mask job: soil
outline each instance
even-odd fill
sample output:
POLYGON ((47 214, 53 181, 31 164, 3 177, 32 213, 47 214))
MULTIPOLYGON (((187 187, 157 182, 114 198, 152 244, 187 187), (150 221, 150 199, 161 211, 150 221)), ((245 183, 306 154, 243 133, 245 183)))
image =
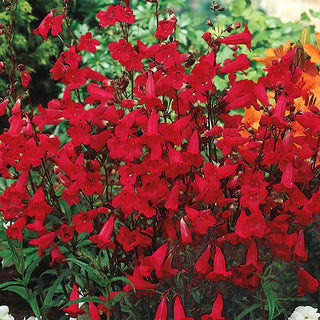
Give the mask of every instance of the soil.
MULTIPOLYGON (((29 317, 33 315, 32 310, 26 301, 22 299, 19 295, 9 291, 4 291, 0 290, 0 305, 5 305, 9 307, 9 313, 13 316, 15 320, 22 320, 29 317)), ((18 277, 18 273, 16 271, 14 267, 6 267, 2 271, 0 267, 0 284, 9 281, 11 281, 18 277)), ((64 313, 57 309, 53 309, 49 311, 48 320, 56 320, 60 318, 64 313)))

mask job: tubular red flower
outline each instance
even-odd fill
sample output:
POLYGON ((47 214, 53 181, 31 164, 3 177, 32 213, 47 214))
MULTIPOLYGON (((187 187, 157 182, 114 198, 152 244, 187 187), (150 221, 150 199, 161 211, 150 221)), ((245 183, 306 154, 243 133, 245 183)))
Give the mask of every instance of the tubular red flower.
POLYGON ((167 320, 167 305, 166 298, 167 297, 163 296, 161 297, 161 301, 158 307, 154 320, 167 320))
MULTIPOLYGON (((62 308, 62 311, 68 314, 70 316, 68 317, 77 318, 78 315, 85 314, 85 312, 83 309, 79 308, 78 303, 74 304, 70 304, 68 307, 62 308)), ((71 301, 76 300, 79 298, 79 293, 77 283, 76 285, 74 282, 72 291, 70 295, 69 302, 73 302, 71 301)))
POLYGON ((94 235, 88 238, 92 241, 92 242, 97 244, 97 246, 101 249, 105 249, 106 247, 110 248, 114 248, 114 244, 110 239, 110 238, 113 231, 115 218, 112 214, 107 221, 106 221, 98 235, 94 235))
POLYGON ((233 34, 225 38, 220 40, 220 42, 229 45, 234 45, 245 44, 249 50, 251 49, 251 45, 252 35, 249 30, 246 22, 245 24, 245 28, 243 32, 237 34, 233 34))

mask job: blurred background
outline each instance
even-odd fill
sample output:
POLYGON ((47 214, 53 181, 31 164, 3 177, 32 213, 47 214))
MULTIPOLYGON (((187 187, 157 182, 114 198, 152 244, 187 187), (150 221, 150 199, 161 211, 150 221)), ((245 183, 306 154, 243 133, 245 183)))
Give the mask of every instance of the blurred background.
MULTIPOLYGON (((320 19, 312 16, 309 10, 320 12, 320 0, 251 0, 247 1, 247 3, 252 5, 253 8, 263 10, 266 14, 270 16, 279 17, 282 22, 297 21, 301 20, 301 15, 305 13, 311 20, 315 25, 316 32, 320 32, 320 19)), ((209 1, 205 0, 191 0, 190 4, 195 10, 202 6, 201 10, 203 14, 207 8, 209 1)), ((231 4, 232 0, 221 0, 220 3, 227 6, 231 4)))

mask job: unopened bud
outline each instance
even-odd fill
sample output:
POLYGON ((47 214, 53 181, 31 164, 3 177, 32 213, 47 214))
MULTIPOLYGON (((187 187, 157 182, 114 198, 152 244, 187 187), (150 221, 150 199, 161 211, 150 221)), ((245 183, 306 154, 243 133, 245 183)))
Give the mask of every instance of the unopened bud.
POLYGON ((25 66, 23 64, 19 64, 17 67, 17 70, 20 71, 24 71, 25 70, 25 66))
POLYGON ((237 29, 241 27, 241 23, 240 22, 236 22, 234 23, 233 24, 233 29, 237 29))
POLYGON ((232 25, 229 25, 226 29, 226 30, 229 34, 233 29, 232 25))
POLYGON ((7 66, 5 62, 4 61, 0 61, 0 73, 2 73, 6 70, 7 66))
POLYGON ((225 11, 225 7, 221 7, 217 10, 221 12, 225 11))
POLYGON ((310 42, 310 29, 308 28, 304 28, 301 33, 300 37, 300 41, 302 44, 306 43, 304 44, 309 44, 310 42))
POLYGON ((210 47, 213 43, 213 40, 211 34, 209 32, 205 32, 202 37, 207 43, 210 47))
POLYGON ((221 4, 217 3, 214 5, 214 9, 219 9, 220 5, 221 4))
POLYGON ((5 25, 4 24, 0 24, 0 35, 4 34, 5 32, 5 25))
POLYGON ((232 51, 236 51, 238 49, 237 45, 228 45, 228 46, 232 51))
POLYGON ((169 17, 169 20, 174 21, 172 22, 177 23, 177 18, 175 14, 171 14, 169 17))
POLYGON ((213 27, 213 24, 211 20, 209 19, 207 19, 205 23, 207 23, 205 24, 211 27, 213 27))

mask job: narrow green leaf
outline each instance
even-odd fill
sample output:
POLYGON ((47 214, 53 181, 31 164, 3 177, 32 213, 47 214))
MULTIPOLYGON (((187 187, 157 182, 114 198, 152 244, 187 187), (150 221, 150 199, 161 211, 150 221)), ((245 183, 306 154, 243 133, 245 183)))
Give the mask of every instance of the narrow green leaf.
POLYGON ((275 306, 276 306, 275 302, 275 298, 273 292, 266 284, 262 284, 262 287, 267 300, 268 306, 269 315, 268 319, 271 320, 273 319, 275 310, 275 306))
POLYGON ((239 320, 244 318, 246 315, 250 313, 254 310, 258 308, 260 308, 260 304, 259 303, 255 303, 257 304, 254 304, 247 308, 236 317, 235 320, 239 320))
POLYGON ((0 285, 0 289, 2 289, 8 286, 13 285, 21 285, 23 284, 22 280, 18 279, 20 280, 6 282, 1 284, 0 285))
POLYGON ((10 247, 11 253, 12 251, 13 258, 17 271, 21 274, 23 274, 25 270, 24 259, 22 244, 23 243, 13 239, 12 239, 9 237, 7 237, 7 241, 10 247))
POLYGON ((26 270, 24 278, 26 283, 29 283, 30 278, 34 270, 38 265, 41 259, 37 256, 35 257, 33 256, 34 261, 28 265, 28 266, 26 270))
POLYGON ((13 286, 9 286, 2 289, 4 291, 9 291, 13 292, 17 294, 25 300, 28 301, 29 299, 29 295, 27 289, 23 286, 15 285, 11 285, 13 286))
POLYGON ((130 280, 125 277, 114 277, 112 278, 107 281, 108 285, 112 283, 117 281, 121 281, 125 283, 129 283, 132 287, 134 290, 135 293, 135 289, 133 284, 130 280))
POLYGON ((87 271, 91 279, 100 285, 104 286, 103 285, 103 283, 101 283, 108 279, 106 279, 106 275, 102 273, 93 267, 83 262, 76 259, 74 259, 70 258, 72 259, 67 259, 67 261, 75 264, 81 267, 81 269, 87 271))
POLYGON ((68 269, 59 276, 50 287, 49 291, 47 293, 42 305, 41 311, 45 314, 46 314, 51 306, 52 300, 53 302, 53 297, 55 293, 57 288, 61 283, 64 279, 64 278, 68 276, 72 273, 72 269, 68 269))
POLYGON ((111 300, 111 306, 114 307, 117 302, 118 302, 127 296, 128 296, 128 292, 120 292, 114 296, 111 300))
POLYGON ((41 319, 41 315, 40 311, 37 301, 38 300, 34 297, 31 298, 33 299, 28 300, 28 302, 31 308, 35 315, 38 319, 41 319))

